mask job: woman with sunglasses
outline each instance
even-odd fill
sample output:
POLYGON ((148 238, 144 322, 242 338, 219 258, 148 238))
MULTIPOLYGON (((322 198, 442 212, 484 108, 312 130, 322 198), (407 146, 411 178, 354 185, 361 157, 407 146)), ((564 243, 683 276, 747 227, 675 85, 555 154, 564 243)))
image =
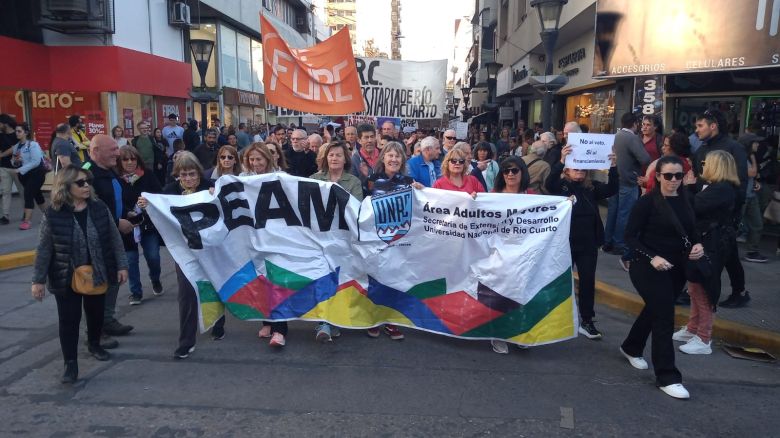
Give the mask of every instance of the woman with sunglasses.
POLYGON ((286 158, 281 146, 275 142, 267 141, 265 144, 269 151, 272 157, 272 165, 275 171, 286 172, 287 166, 286 158))
POLYGON ((574 204, 572 210, 569 239, 572 257, 572 264, 576 266, 579 277, 578 309, 582 321, 578 332, 590 339, 600 339, 603 335, 594 325, 595 278, 598 255, 598 250, 604 242, 604 228, 597 203, 618 193, 618 177, 615 154, 610 154, 611 165, 606 184, 591 180, 587 170, 565 168, 566 156, 572 152, 571 145, 562 148, 560 160, 553 165, 545 185, 548 194, 572 197, 574 204))
POLYGON ((241 165, 238 158, 239 156, 238 151, 232 145, 226 145, 221 147, 220 147, 217 153, 217 164, 211 172, 206 171, 211 181, 216 181, 221 175, 234 175, 238 176, 241 172, 241 165))
POLYGON ((37 249, 31 288, 32 297, 40 302, 43 298, 47 287, 56 300, 59 325, 59 338, 64 361, 64 372, 61 383, 72 384, 78 379, 78 366, 77 357, 79 329, 83 307, 87 325, 88 352, 99 361, 108 361, 111 355, 101 347, 100 340, 103 324, 105 294, 93 295, 84 295, 74 292, 70 286, 75 266, 91 265, 93 270, 93 284, 100 285, 106 283, 122 284, 128 277, 128 267, 121 236, 106 205, 97 199, 91 186, 92 174, 88 171, 69 164, 58 172, 51 190, 52 205, 45 212, 37 249))
MULTIPOLYGON (((184 360, 195 350, 198 327, 198 300, 196 292, 191 283, 186 277, 178 264, 175 265, 178 287, 179 325, 180 331, 178 346, 173 355, 175 359, 184 360)), ((178 157, 174 160, 173 169, 173 174, 176 180, 164 187, 162 193, 168 195, 187 195, 206 190, 213 194, 214 186, 210 180, 203 178, 204 171, 198 159, 191 151, 180 151, 178 157)), ((224 336, 224 316, 215 323, 211 333, 214 340, 221 340, 224 336)), ((148 205, 148 200, 143 197, 138 197, 138 206, 144 210, 148 205)))
POLYGON ((41 211, 45 211, 45 200, 41 191, 47 172, 43 164, 44 155, 38 143, 30 139, 30 126, 26 123, 21 123, 15 127, 15 132, 18 143, 13 146, 11 153, 11 163, 24 189, 24 208, 23 219, 19 227, 20 230, 29 230, 31 226, 31 220, 35 203, 41 211))
POLYGON ((475 199, 478 192, 485 192, 485 189, 478 179, 469 173, 467 164, 470 160, 470 156, 464 151, 460 149, 454 148, 448 152, 444 158, 442 166, 442 176, 433 183, 433 188, 464 192, 469 194, 475 199))
MULTIPOLYGON (((143 298, 143 290, 140 277, 140 260, 138 248, 138 242, 143 249, 143 254, 147 264, 155 296, 162 295, 163 289, 160 280, 161 269, 160 248, 160 238, 150 219, 137 205, 134 211, 128 212, 128 219, 135 227, 133 233, 122 235, 129 264, 129 286, 130 292, 129 305, 140 305, 143 298)), ((139 198, 143 192, 154 193, 160 193, 162 189, 154 174, 147 168, 137 149, 129 145, 120 148, 116 166, 117 174, 127 182, 133 200, 139 198)))
MULTIPOLYGON (((703 189, 693 196, 693 206, 696 222, 696 231, 701 237, 701 243, 705 249, 711 272, 705 276, 697 269, 687 270, 688 292, 691 298, 689 322, 672 336, 673 340, 687 343, 679 347, 680 351, 687 354, 711 354, 711 336, 714 313, 721 291, 721 274, 726 259, 737 249, 735 231, 733 225, 736 213, 734 209, 740 185, 734 157, 726 151, 715 150, 708 153, 705 158, 702 174, 703 189)), ((695 178, 688 174, 684 181, 690 187, 694 187, 695 178)))
POLYGON ((630 265, 629 274, 632 283, 646 304, 633 324, 628 335, 620 347, 620 352, 634 368, 642 370, 648 369, 648 364, 642 356, 648 338, 652 332, 651 355, 658 388, 673 398, 684 399, 691 397, 682 383, 682 375, 675 365, 675 354, 672 339, 674 328, 674 309, 676 296, 686 283, 686 260, 697 260, 703 256, 703 248, 696 237, 695 218, 682 183, 684 175, 682 161, 679 157, 663 156, 656 163, 656 186, 653 191, 641 197, 631 211, 625 232, 625 239, 634 257, 630 265), (683 239, 677 228, 682 229, 689 239, 683 239))

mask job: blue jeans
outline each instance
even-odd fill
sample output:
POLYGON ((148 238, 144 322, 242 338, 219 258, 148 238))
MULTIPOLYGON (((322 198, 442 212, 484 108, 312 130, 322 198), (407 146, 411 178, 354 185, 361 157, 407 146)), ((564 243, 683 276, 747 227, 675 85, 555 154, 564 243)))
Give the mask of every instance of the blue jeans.
MULTIPOLYGON (((156 233, 151 232, 142 234, 140 243, 143 250, 143 255, 146 260, 152 282, 159 282, 161 270, 160 247, 159 237, 156 233)), ((143 293, 140 277, 139 256, 138 250, 126 251, 129 265, 129 286, 131 294, 138 297, 142 297, 143 293)))
POLYGON ((605 228, 605 244, 614 246, 617 249, 622 249, 625 253, 627 249, 624 239, 625 228, 631 211, 639 195, 639 187, 635 185, 633 186, 620 186, 618 194, 609 198, 608 203, 608 213, 605 228))

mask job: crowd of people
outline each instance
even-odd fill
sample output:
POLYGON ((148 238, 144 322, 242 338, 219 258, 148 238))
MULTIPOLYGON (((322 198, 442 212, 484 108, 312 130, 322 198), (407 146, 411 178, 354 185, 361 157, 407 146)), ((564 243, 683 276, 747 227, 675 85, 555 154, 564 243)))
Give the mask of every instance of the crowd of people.
MULTIPOLYGON (((740 144, 723 131, 724 117, 716 110, 708 110, 696 118, 696 147, 678 130, 666 135, 655 116, 622 115, 608 172, 597 172, 567 167, 568 134, 583 131, 576 122, 568 122, 560 132, 504 128, 494 141, 481 131, 477 142, 459 141, 455 131, 399 133, 391 121, 382 125, 326 126, 315 132, 279 125, 267 130, 228 129, 198 130, 196 120, 182 127, 173 113, 164 127, 153 131, 147 122, 138 123, 139 136, 122 141, 120 129, 85 140, 77 119, 56 126, 51 151, 56 173, 50 206, 46 206, 40 188, 48 168, 46 155, 30 137, 30 128, 2 114, 0 124, 5 139, 14 134, 16 142, 3 142, 3 188, 10 174, 22 182, 25 205, 22 229, 28 229, 35 204, 44 211, 32 290, 36 300, 44 297, 44 283, 57 299, 66 383, 76 380, 78 372, 75 354, 82 300, 88 323, 87 338, 89 352, 99 360, 107 360, 118 343, 114 338, 134 329, 115 320, 114 311, 120 284, 128 280, 130 305, 143 303, 139 244, 146 261, 154 295, 162 295, 160 249, 163 241, 144 211, 148 203, 141 192, 181 195, 213 189, 216 179, 224 175, 248 176, 279 172, 336 183, 358 199, 410 187, 461 191, 475 197, 484 192, 567 196, 573 203, 570 239, 572 262, 579 274, 578 297, 579 333, 593 340, 603 336, 596 326, 594 304, 596 269, 599 250, 620 256, 620 262, 646 304, 619 350, 634 368, 649 368, 641 353, 652 333, 651 354, 658 386, 673 398, 689 397, 675 364, 673 341, 686 342, 678 348, 687 354, 710 354, 713 313, 717 306, 741 307, 750 300, 737 247, 741 224, 746 224, 747 262, 767 262, 759 252, 764 193, 776 178, 771 145, 768 150, 752 124, 740 144), (68 280, 81 265, 91 265, 94 285, 107 284, 106 292, 95 296, 76 291, 68 280), (674 305, 687 292, 691 301, 691 318, 686 326, 674 331, 674 305), (730 273, 732 293, 719 304, 721 270, 730 273), (607 202, 606 224, 598 204, 607 202)), ((198 320, 197 295, 177 265, 180 338, 173 357, 185 360, 195 349, 198 320)), ((257 335, 276 348, 286 345, 287 322, 264 322, 257 335)), ((372 338, 384 333, 396 341, 405 337, 399 328, 390 324, 366 330, 372 338)), ((315 328, 315 339, 326 342, 339 335, 339 328, 323 322, 315 328)), ((217 341, 225 336, 224 317, 213 326, 211 336, 217 341)), ((2 223, 8 223, 8 190, 3 189, 2 223)), ((492 341, 496 353, 509 353, 506 342, 492 341)))

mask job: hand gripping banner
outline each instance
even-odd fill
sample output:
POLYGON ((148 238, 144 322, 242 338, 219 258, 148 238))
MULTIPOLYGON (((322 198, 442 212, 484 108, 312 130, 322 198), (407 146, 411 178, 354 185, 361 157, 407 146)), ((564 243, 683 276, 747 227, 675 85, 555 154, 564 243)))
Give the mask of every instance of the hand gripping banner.
POLYGON ((214 195, 204 192, 183 196, 144 194, 150 202, 147 212, 164 239, 169 250, 198 294, 201 332, 210 328, 226 309, 239 320, 295 320, 326 321, 344 328, 366 328, 389 323, 466 339, 500 339, 527 346, 550 343, 576 337, 577 324, 568 236, 572 203, 563 197, 532 195, 480 194, 476 200, 464 193, 431 189, 398 191, 364 200, 362 204, 336 184, 279 174, 248 177, 222 176, 217 182, 214 195))
POLYGON ((266 98, 269 103, 282 107, 310 113, 330 115, 340 115, 364 111, 365 106, 353 54, 348 29, 343 29, 330 38, 319 44, 305 49, 293 49, 288 46, 277 31, 265 17, 261 15, 261 28, 263 44, 263 79, 266 98))

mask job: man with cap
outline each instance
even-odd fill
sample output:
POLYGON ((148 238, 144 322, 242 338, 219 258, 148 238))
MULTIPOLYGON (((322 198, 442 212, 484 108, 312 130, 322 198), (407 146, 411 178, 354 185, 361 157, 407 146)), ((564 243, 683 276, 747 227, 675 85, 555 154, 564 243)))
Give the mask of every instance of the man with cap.
MULTIPOLYGON (((132 199, 132 194, 123 179, 118 177, 113 170, 119 156, 119 148, 117 143, 112 137, 102 134, 96 134, 90 142, 90 159, 82 167, 90 171, 93 175, 92 185, 95 195, 107 205, 119 230, 123 235, 123 240, 127 240, 124 236, 133 233, 133 227, 127 215, 135 204, 136 199, 132 199)), ((109 284, 105 299, 103 335, 101 339, 101 347, 106 348, 115 348, 119 343, 108 336, 120 336, 128 334, 133 328, 133 326, 121 324, 115 317, 115 310, 119 284, 109 284)))
POLYGON ((168 115, 166 127, 165 125, 162 129, 162 134, 167 143, 166 153, 168 157, 172 156, 174 152, 173 144, 176 139, 183 139, 184 133, 184 129, 178 125, 178 115, 172 113, 168 115))

